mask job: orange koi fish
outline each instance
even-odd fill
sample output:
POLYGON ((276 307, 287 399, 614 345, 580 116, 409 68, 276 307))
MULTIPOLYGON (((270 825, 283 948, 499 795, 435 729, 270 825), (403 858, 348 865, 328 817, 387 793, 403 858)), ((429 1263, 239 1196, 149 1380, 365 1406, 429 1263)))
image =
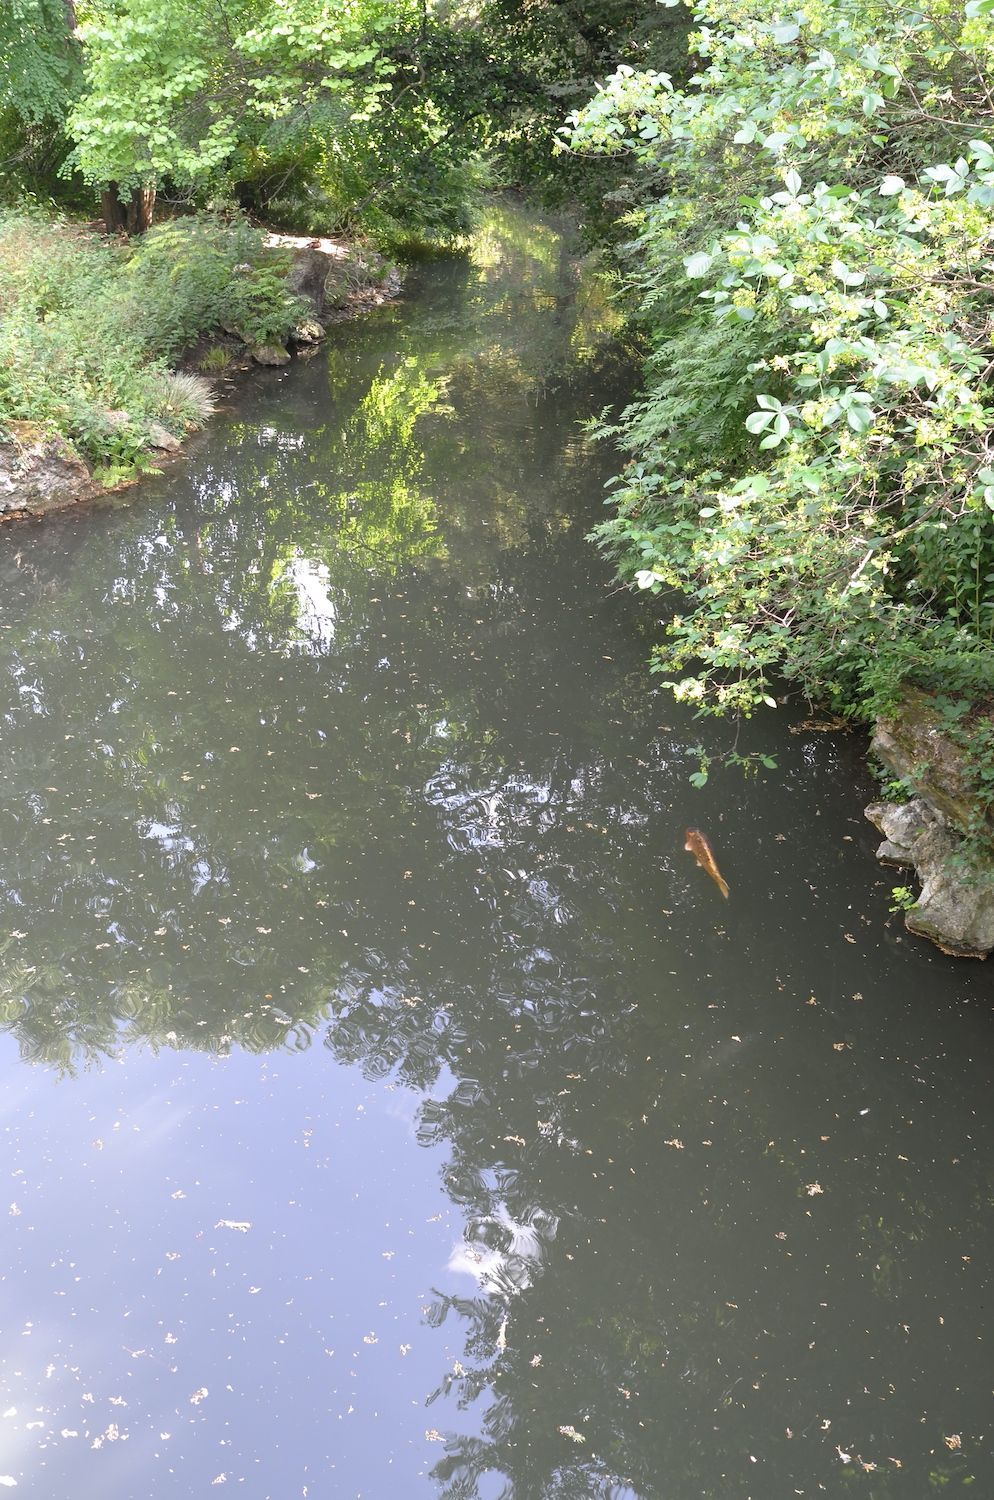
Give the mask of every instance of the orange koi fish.
POLYGON ((714 881, 720 890, 724 898, 728 898, 729 888, 718 868, 708 840, 702 832, 695 828, 690 828, 685 831, 685 840, 684 849, 688 852, 692 853, 697 863, 714 881))

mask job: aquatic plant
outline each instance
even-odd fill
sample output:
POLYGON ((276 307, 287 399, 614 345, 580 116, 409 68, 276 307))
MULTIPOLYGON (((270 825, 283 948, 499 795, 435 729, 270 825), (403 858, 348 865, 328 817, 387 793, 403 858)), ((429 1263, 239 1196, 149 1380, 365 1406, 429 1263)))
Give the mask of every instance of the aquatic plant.
POLYGON ((230 370, 232 363, 232 357, 228 349, 222 344, 216 344, 210 346, 196 361, 198 369, 208 375, 223 375, 230 370))

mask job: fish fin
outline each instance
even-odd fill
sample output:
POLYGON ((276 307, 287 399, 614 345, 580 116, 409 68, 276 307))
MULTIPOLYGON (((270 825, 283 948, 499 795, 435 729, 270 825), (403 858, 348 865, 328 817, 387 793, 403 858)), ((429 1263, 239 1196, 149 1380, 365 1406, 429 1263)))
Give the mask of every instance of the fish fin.
POLYGON ((724 898, 727 900, 729 896, 729 887, 724 878, 717 874, 716 878, 719 888, 724 898))

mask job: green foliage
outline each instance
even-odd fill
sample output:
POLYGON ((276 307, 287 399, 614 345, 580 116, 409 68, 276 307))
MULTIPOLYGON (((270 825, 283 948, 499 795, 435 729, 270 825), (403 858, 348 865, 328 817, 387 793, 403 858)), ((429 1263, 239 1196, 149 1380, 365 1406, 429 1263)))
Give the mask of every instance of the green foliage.
POLYGON ((555 157, 549 147, 565 111, 586 102, 597 82, 619 57, 631 67, 667 70, 674 78, 687 74, 689 14, 685 6, 663 6, 651 0, 590 0, 582 5, 535 0, 490 0, 480 9, 479 24, 491 54, 507 59, 510 85, 505 98, 496 102, 487 122, 487 146, 498 158, 504 182, 526 186, 550 203, 580 206, 589 233, 610 238, 612 224, 619 214, 645 197, 646 182, 628 171, 626 162, 583 155, 555 157))
POLYGON ((72 7, 63 0, 7 0, 0 8, 0 104, 12 109, 26 126, 61 124, 81 83, 81 56, 78 42, 71 29, 72 7))
POLYGON ((85 49, 85 87, 68 120, 76 144, 72 163, 95 186, 111 181, 126 190, 164 185, 200 204, 240 202, 278 225, 314 233, 364 231, 389 247, 409 239, 448 242, 468 233, 479 192, 482 123, 504 100, 503 69, 475 30, 441 24, 411 0, 355 0, 332 9, 319 0, 242 0, 223 11, 184 0, 129 0, 112 10, 97 4, 82 32, 85 49))
POLYGON ((8 0, 0 6, 0 201, 11 203, 47 197, 64 185, 58 180, 71 146, 65 132, 65 120, 72 103, 82 85, 82 57, 79 42, 72 29, 73 11, 70 0, 8 0))
POLYGON ((276 226, 303 233, 366 235, 391 252, 413 240, 448 245, 470 233, 488 174, 480 156, 467 152, 465 139, 456 131, 443 142, 445 124, 412 93, 392 108, 387 101, 377 130, 353 121, 334 102, 275 123, 242 148, 233 167, 235 194, 245 206, 276 226))
POLYGON ((47 186, 56 172, 101 191, 116 230, 113 205, 159 189, 199 207, 242 205, 285 227, 318 233, 363 231, 385 247, 450 244, 469 235, 482 188, 495 180, 582 199, 590 216, 606 223, 638 198, 637 185, 616 162, 554 160, 549 146, 564 110, 585 98, 616 52, 632 64, 684 72, 688 12, 646 0, 598 0, 582 7, 550 0, 486 0, 479 6, 410 0, 248 0, 206 7, 193 0, 80 0, 78 22, 73 0, 11 0, 0 15, 0 150, 47 186))
POLYGON ((223 344, 213 344, 196 358, 196 366, 204 375, 221 376, 226 375, 231 371, 233 362, 231 351, 223 344))
POLYGON ((891 892, 892 900, 889 911, 893 913, 902 912, 906 913, 914 909, 917 904, 917 899, 914 893, 908 886, 899 885, 892 888, 891 892))
POLYGON ((128 187, 159 184, 167 178, 183 191, 218 180, 235 149, 255 123, 306 109, 326 98, 343 99, 353 117, 371 117, 388 82, 377 38, 397 10, 375 0, 357 0, 333 10, 319 0, 290 0, 278 6, 267 0, 242 0, 230 7, 205 7, 193 0, 128 0, 122 5, 95 5, 82 31, 86 63, 86 87, 68 122, 76 144, 75 161, 87 180, 97 184, 112 180, 128 187))
POLYGON ((625 579, 676 604, 656 665, 680 696, 705 710, 750 712, 771 699, 769 682, 782 673, 845 713, 867 715, 893 704, 907 681, 933 688, 954 681, 973 698, 994 688, 994 474, 990 328, 994 309, 994 142, 990 137, 994 32, 976 6, 820 0, 789 16, 770 0, 703 0, 694 7, 699 72, 680 88, 663 71, 622 66, 572 119, 563 139, 569 152, 624 162, 652 199, 630 217, 631 240, 622 261, 627 289, 649 350, 645 391, 617 420, 600 424, 630 455, 609 497, 615 514, 596 533, 625 579))
POLYGON ((173 374, 166 363, 203 332, 225 324, 260 342, 283 334, 298 310, 285 288, 279 260, 264 249, 261 234, 241 221, 191 219, 163 225, 126 247, 42 216, 10 215, 0 218, 0 420, 38 422, 60 432, 96 463, 115 465, 115 474, 144 460, 153 421, 175 434, 203 424, 213 407, 208 388, 198 377, 173 374))
POLYGON ((97 188, 112 184, 121 192, 162 187, 206 207, 238 201, 285 227, 320 233, 361 229, 388 246, 408 239, 448 242, 468 233, 481 182, 480 165, 494 121, 521 90, 520 72, 493 49, 483 28, 448 17, 443 21, 415 0, 354 0, 331 8, 322 0, 239 0, 221 10, 185 0, 96 0, 85 9, 76 47, 82 59, 82 80, 66 122, 74 147, 69 165, 97 188))
POLYGON ((114 196, 162 188, 202 206, 231 205, 239 184, 254 207, 275 202, 274 220, 321 232, 365 222, 384 239, 400 239, 399 224, 425 235, 464 233, 475 182, 465 165, 478 155, 479 131, 467 132, 495 101, 494 82, 481 89, 486 63, 494 80, 502 71, 475 30, 437 24, 415 0, 354 0, 331 8, 321 0, 239 0, 222 8, 181 0, 88 0, 77 17, 71 0, 13 0, 0 10, 0 152, 7 156, 8 177, 20 166, 48 178, 58 169, 114 196))
POLYGON ((133 249, 117 294, 129 308, 114 309, 114 316, 134 316, 142 343, 158 356, 172 356, 189 346, 202 331, 217 327, 234 330, 249 343, 260 344, 281 340, 303 308, 288 294, 284 280, 289 265, 285 253, 265 249, 263 234, 241 218, 221 219, 208 216, 195 216, 166 222, 150 230, 133 249))
POLYGON ((203 426, 214 412, 216 407, 213 391, 208 381, 193 373, 186 371, 169 371, 162 377, 160 387, 163 403, 162 412, 163 418, 173 430, 193 429, 203 426))
POLYGON ((990 698, 978 703, 961 696, 938 695, 929 702, 940 709, 938 728, 960 751, 968 795, 965 800, 969 810, 964 831, 967 836, 965 855, 968 864, 978 864, 977 856, 986 850, 988 857, 985 863, 989 879, 990 868, 989 853, 994 836, 994 716, 990 698))
POLYGON ((758 752, 743 754, 734 748, 719 754, 708 753, 702 745, 688 747, 688 755, 697 761, 699 768, 686 778, 695 788, 701 789, 708 784, 711 771, 715 765, 725 769, 734 769, 747 778, 756 778, 762 769, 777 770, 777 760, 770 755, 758 752))
POLYGON ((877 767, 871 764, 871 768, 877 776, 880 783, 880 795, 887 802, 901 805, 911 800, 912 792, 905 780, 891 776, 885 769, 877 767))

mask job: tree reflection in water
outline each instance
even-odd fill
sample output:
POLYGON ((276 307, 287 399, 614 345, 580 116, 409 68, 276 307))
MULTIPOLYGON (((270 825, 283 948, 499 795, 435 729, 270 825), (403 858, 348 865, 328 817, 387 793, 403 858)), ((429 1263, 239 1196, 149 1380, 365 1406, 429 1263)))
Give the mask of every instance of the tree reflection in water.
MULTIPOLYGON (((410 796, 461 738, 495 733, 477 710, 488 691, 462 652, 481 610, 513 635, 518 609, 501 610, 503 541, 522 540, 525 500, 506 485, 508 433, 494 422, 473 432, 473 474, 465 472, 470 420, 457 424, 447 392, 456 385, 470 418, 491 399, 473 385, 479 356, 496 366, 517 435, 534 444, 528 400, 568 356, 570 335, 588 315, 555 230, 498 206, 480 239, 477 263, 457 263, 414 318, 387 308, 373 327, 347 328, 284 407, 260 390, 191 468, 125 516, 90 521, 86 536, 72 519, 5 556, 8 787, 3 812, 9 848, 20 850, 4 871, 15 937, 6 939, 0 1010, 26 1054, 68 1067, 133 1040, 212 1048, 306 1042, 345 970, 380 973, 381 951, 356 961, 357 871, 397 863, 389 842, 408 819, 410 796), (474 603, 438 529, 439 500, 458 551, 474 550, 474 603), (526 313, 551 300, 562 314, 551 339, 543 321, 528 332, 526 313)), ((528 521, 540 531, 567 525, 568 483, 581 461, 574 430, 550 422, 539 442, 564 471, 528 521)), ((587 352, 595 376, 605 359, 605 336, 587 352)))

